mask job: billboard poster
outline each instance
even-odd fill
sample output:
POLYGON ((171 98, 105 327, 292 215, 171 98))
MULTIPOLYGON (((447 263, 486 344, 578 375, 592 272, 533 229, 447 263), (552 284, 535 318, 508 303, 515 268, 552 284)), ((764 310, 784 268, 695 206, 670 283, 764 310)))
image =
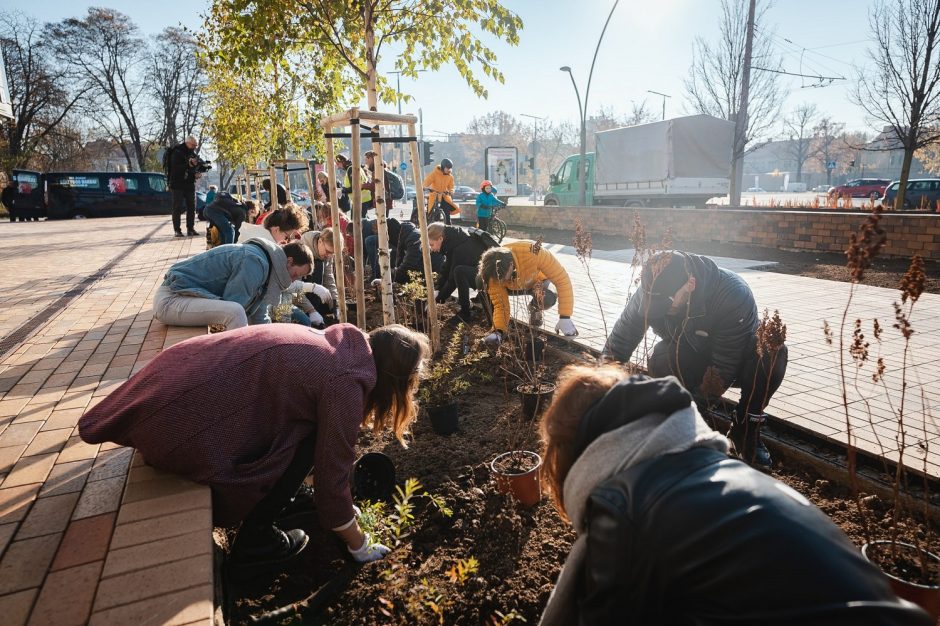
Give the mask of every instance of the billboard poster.
POLYGON ((5 72, 5 64, 2 56, 2 52, 0 52, 0 117, 14 118, 11 99, 7 79, 5 72))
POLYGON ((485 151, 485 165, 486 177, 493 184, 495 195, 503 197, 510 197, 518 195, 518 167, 518 149, 514 147, 487 147, 485 151))

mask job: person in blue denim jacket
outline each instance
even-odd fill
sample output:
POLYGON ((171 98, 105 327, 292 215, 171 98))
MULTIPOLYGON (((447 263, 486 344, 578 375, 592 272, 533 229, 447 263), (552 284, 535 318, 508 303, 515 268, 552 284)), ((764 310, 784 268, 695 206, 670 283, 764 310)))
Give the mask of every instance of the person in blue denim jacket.
POLYGON ((222 324, 228 330, 254 324, 271 322, 268 313, 268 305, 277 305, 280 301, 280 294, 296 280, 310 273, 313 260, 311 250, 302 242, 292 242, 282 247, 265 239, 249 239, 243 243, 222 245, 175 264, 168 271, 154 298, 154 317, 165 324, 184 326, 204 326, 222 324))
POLYGON ((487 180, 483 180, 480 185, 481 193, 476 196, 477 218, 478 228, 484 231, 488 231, 493 214, 494 207, 501 208, 505 206, 503 202, 499 200, 495 194, 491 181, 487 180))

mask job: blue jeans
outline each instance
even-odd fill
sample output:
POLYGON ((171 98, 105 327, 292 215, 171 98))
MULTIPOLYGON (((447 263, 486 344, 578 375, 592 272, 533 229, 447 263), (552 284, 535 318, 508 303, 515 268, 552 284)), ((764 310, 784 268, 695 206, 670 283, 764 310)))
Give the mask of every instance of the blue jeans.
POLYGON ((230 222, 225 214, 211 205, 205 207, 204 212, 205 218, 219 230, 220 244, 230 244, 235 242, 235 230, 234 225, 230 222))

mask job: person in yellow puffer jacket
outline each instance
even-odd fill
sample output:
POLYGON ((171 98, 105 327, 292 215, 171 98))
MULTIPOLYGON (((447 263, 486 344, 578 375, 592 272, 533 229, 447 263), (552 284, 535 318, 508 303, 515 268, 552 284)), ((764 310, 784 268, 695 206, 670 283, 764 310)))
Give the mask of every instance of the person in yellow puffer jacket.
MULTIPOLYGON (((449 211, 447 206, 443 206, 443 220, 445 224, 451 224, 450 213, 459 213, 459 207, 453 202, 452 197, 455 187, 455 182, 452 174, 453 162, 445 157, 425 178, 423 182, 423 188, 430 191, 426 211, 430 214, 440 198, 443 205, 449 205, 449 211)), ((440 221, 435 219, 430 221, 440 221)))
POLYGON ((509 295, 533 295, 529 303, 530 325, 537 326, 542 325, 542 311, 558 302, 559 320, 554 330, 566 336, 574 336, 579 333, 570 318, 573 311, 574 300, 571 282, 566 271, 550 251, 542 248, 541 244, 527 240, 520 240, 501 247, 488 249, 480 259, 478 283, 486 289, 493 306, 493 330, 483 340, 490 344, 498 344, 508 329, 508 321, 510 316, 509 295), (550 288, 553 284, 557 290, 557 294, 550 288))

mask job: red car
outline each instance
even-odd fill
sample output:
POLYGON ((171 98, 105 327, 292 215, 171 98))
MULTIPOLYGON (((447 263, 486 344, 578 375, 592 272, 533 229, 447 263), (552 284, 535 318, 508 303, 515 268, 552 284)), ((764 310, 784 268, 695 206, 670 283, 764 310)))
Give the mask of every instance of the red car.
POLYGON ((829 197, 832 199, 848 196, 855 198, 870 198, 874 200, 878 200, 884 195, 885 189, 891 180, 868 178, 862 178, 849 181, 842 185, 832 187, 828 192, 829 197))

